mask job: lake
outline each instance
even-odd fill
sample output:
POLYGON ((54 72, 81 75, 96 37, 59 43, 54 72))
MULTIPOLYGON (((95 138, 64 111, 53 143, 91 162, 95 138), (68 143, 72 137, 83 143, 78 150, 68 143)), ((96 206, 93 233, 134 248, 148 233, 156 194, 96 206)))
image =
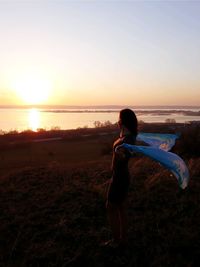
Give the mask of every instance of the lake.
MULTIPOLYGON (((35 131, 40 128, 48 130, 57 127, 61 129, 75 129, 81 127, 94 127, 94 122, 99 120, 102 124, 109 120, 112 123, 116 123, 118 120, 119 109, 107 108, 102 109, 100 108, 86 108, 88 109, 82 108, 77 109, 69 108, 62 109, 28 108, 0 108, 0 128, 3 132, 7 132, 12 130, 16 130, 20 132, 29 129, 35 131)), ((200 116, 193 115, 189 115, 182 113, 182 109, 176 109, 172 108, 162 109, 159 106, 159 109, 143 108, 135 109, 138 119, 138 121, 142 121, 147 123, 164 122, 168 119, 176 120, 176 122, 183 123, 190 121, 200 121, 200 116)), ((200 109, 196 108, 192 109, 184 109, 184 111, 190 111, 199 112, 200 109)))

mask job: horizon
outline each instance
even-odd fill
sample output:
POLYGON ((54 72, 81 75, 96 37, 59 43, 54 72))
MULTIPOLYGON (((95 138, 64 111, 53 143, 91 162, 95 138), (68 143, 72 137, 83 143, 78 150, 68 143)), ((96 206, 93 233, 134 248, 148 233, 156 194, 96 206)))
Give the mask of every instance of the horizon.
POLYGON ((142 108, 146 109, 151 108, 149 109, 155 108, 166 109, 187 108, 196 109, 200 109, 200 105, 194 105, 196 106, 188 105, 131 105, 112 105, 114 104, 106 105, 62 105, 54 105, 45 104, 41 105, 0 105, 0 109, 19 108, 30 109, 49 108, 60 109, 58 108, 69 109, 88 109, 86 108, 91 109, 95 108, 98 109, 118 109, 127 108, 138 109, 136 108, 142 109, 142 108))

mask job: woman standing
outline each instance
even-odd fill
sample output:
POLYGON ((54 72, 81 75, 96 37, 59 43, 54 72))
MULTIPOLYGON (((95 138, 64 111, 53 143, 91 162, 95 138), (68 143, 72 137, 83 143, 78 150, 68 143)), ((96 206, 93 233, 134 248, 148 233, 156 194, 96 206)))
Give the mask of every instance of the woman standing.
POLYGON ((131 156, 127 150, 119 146, 124 143, 135 144, 137 133, 138 124, 136 114, 130 109, 124 109, 120 111, 118 124, 120 129, 120 137, 114 142, 113 146, 112 169, 112 176, 108 191, 107 198, 106 206, 110 225, 113 236, 113 238, 105 243, 105 247, 106 246, 116 247, 120 245, 125 245, 127 242, 127 226, 126 203, 130 181, 130 177, 128 167, 128 163, 131 156))

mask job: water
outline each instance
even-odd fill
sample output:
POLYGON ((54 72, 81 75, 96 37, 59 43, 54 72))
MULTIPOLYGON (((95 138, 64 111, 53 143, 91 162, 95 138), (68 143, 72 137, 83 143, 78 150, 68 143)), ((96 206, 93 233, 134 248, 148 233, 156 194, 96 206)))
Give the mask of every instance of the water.
MULTIPOLYGON (((76 129, 80 127, 94 127, 94 122, 99 121, 102 123, 109 121, 112 123, 116 123, 118 120, 119 109, 115 108, 110 109, 110 108, 99 109, 99 108, 93 109, 95 108, 63 109, 46 109, 42 108, 38 109, 30 108, 32 109, 18 108, 0 108, 0 128, 3 132, 7 132, 12 130, 16 130, 20 132, 29 129, 35 131, 39 128, 48 130, 57 127, 61 129, 76 129)), ((192 111, 198 112, 200 108, 193 108, 180 109, 174 108, 170 109, 170 108, 161 109, 160 106, 155 114, 155 108, 141 108, 135 109, 138 119, 147 123, 160 122, 164 122, 168 119, 173 119, 177 122, 183 123, 190 121, 200 121, 200 116, 188 115, 183 115, 179 110, 192 111), (161 114, 158 110, 161 110, 161 114)))

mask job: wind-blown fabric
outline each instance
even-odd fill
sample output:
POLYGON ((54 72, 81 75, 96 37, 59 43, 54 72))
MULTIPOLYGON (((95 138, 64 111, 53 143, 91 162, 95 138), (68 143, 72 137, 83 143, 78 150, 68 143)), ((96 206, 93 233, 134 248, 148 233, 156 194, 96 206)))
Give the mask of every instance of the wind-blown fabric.
POLYGON ((174 174, 178 181, 179 186, 183 189, 187 187, 189 180, 189 172, 187 167, 185 163, 177 154, 170 152, 168 152, 172 147, 175 143, 175 141, 178 137, 177 135, 167 134, 159 134, 139 133, 138 136, 137 140, 141 140, 150 145, 151 146, 140 146, 127 144, 125 143, 117 147, 117 150, 119 147, 123 147, 129 151, 131 155, 133 155, 138 152, 143 154, 158 162, 162 165, 168 169, 174 174))
POLYGON ((159 148, 166 151, 172 150, 171 149, 174 145, 176 141, 176 139, 180 136, 176 134, 169 134, 151 133, 139 133, 137 136, 137 140, 140 141, 142 141, 146 143, 151 146, 159 148))

